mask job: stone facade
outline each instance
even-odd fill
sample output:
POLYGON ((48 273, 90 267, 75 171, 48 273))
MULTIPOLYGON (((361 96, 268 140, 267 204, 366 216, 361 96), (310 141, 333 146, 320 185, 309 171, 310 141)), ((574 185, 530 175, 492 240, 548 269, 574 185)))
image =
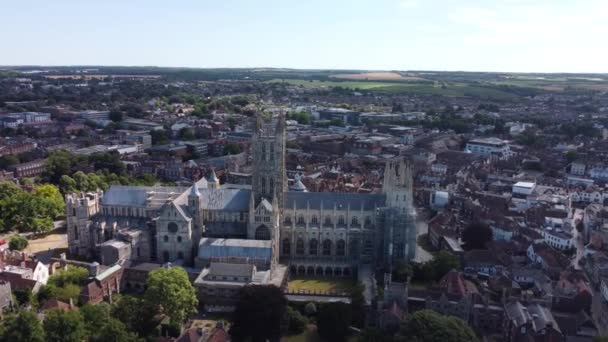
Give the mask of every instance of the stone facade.
POLYGON ((325 275, 350 275, 362 264, 393 263, 401 259, 413 259, 415 251, 416 232, 413 207, 411 171, 408 163, 401 160, 387 162, 382 193, 376 194, 307 192, 304 186, 288 192, 285 168, 285 118, 280 114, 277 119, 266 121, 258 117, 252 143, 253 168, 251 189, 241 186, 237 188, 222 187, 213 172, 189 188, 171 187, 141 187, 113 186, 105 192, 66 195, 66 205, 70 254, 98 258, 101 253, 114 262, 121 258, 143 262, 155 261, 195 265, 201 249, 207 248, 201 238, 269 240, 271 252, 270 270, 279 262, 289 265, 292 272, 325 275))

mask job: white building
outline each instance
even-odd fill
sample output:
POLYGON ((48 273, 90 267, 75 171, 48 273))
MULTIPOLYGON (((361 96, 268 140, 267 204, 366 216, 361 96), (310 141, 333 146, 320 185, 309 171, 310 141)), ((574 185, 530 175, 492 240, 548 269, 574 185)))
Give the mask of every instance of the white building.
POLYGON ((510 148, 508 143, 504 140, 492 137, 493 138, 483 138, 473 139, 469 141, 466 145, 465 149, 471 153, 484 156, 488 156, 492 154, 498 154, 503 156, 507 156, 511 154, 510 148))
POLYGON ((536 184, 532 182, 516 182, 512 187, 512 191, 513 195, 522 198, 524 198, 531 195, 536 187, 536 184))
POLYGON ((570 164, 570 173, 574 175, 581 176, 582 176, 585 174, 586 166, 584 163, 574 162, 570 164))
POLYGON ((573 235, 559 228, 555 229, 548 227, 543 230, 542 235, 543 233, 544 240, 548 245, 556 249, 561 250, 567 250, 573 248, 573 235))

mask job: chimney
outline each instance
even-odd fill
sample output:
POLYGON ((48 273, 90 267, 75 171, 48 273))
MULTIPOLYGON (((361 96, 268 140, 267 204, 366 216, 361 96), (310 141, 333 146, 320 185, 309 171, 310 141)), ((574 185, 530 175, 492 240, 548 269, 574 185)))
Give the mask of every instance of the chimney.
POLYGON ((98 275, 99 268, 99 264, 98 262, 94 262, 89 265, 89 275, 92 277, 94 277, 98 275))

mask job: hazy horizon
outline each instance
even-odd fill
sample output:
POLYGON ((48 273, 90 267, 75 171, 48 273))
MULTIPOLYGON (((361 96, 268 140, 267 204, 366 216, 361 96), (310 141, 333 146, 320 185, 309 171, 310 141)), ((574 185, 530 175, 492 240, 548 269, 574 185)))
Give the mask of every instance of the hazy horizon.
POLYGON ((208 1, 183 0, 171 1, 149 0, 86 2, 71 0, 44 1, 40 0, 24 0, 6 4, 0 16, 0 37, 6 47, 0 57, 0 65, 53 67, 66 66, 110 66, 196 68, 266 68, 322 70, 376 70, 468 72, 547 73, 608 73, 608 46, 600 40, 608 35, 608 2, 597 0, 566 1, 562 0, 502 0, 489 3, 479 0, 452 1, 438 0, 321 1, 317 0, 290 3, 277 0, 262 0, 254 2, 244 0, 208 1))

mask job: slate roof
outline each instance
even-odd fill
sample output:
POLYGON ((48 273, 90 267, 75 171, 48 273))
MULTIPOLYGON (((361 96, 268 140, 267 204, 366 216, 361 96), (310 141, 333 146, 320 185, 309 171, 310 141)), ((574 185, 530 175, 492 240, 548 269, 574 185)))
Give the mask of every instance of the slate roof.
POLYGON ((102 205, 132 206, 141 207, 159 208, 170 198, 176 198, 187 190, 187 188, 181 187, 159 187, 125 186, 113 185, 105 192, 102 201, 102 205))
POLYGON ((201 195, 201 206, 206 209, 213 210, 238 211, 248 211, 251 194, 251 191, 246 189, 200 189, 201 195))
POLYGON ((231 257, 254 258, 271 260, 272 254, 271 240, 257 240, 210 238, 202 238, 199 245, 198 257, 203 259, 227 257, 231 257))
POLYGON ((243 264, 221 263, 217 263, 213 262, 210 264, 209 275, 216 276, 233 276, 248 277, 252 275, 254 269, 254 265, 250 264, 243 264))
POLYGON ((313 192, 295 192, 291 191, 285 193, 283 202, 285 210, 293 209, 295 204, 296 209, 306 209, 310 204, 310 209, 319 210, 322 204, 324 209, 333 209, 334 203, 339 209, 346 210, 350 204, 350 210, 359 210, 362 208, 367 211, 373 210, 377 207, 381 207, 385 205, 385 196, 380 194, 347 193, 313 192))

